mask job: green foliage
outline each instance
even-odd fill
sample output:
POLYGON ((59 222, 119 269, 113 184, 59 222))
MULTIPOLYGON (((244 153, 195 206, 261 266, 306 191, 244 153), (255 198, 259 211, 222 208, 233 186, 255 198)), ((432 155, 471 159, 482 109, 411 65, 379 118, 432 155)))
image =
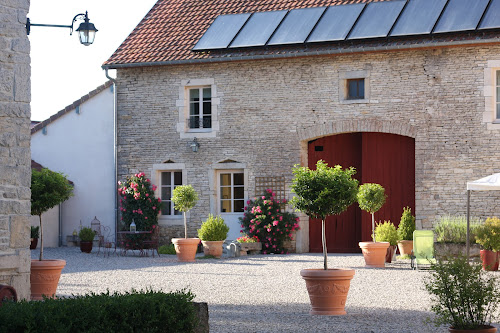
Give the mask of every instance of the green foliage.
POLYGON ((70 198, 73 194, 73 187, 64 175, 60 173, 52 171, 44 167, 40 172, 32 168, 31 189, 31 215, 41 216, 45 212, 70 198))
POLYGON ((175 205, 175 209, 182 212, 187 212, 193 208, 196 204, 198 200, 198 196, 194 188, 190 185, 182 185, 184 186, 179 186, 174 189, 172 198, 171 198, 175 205))
POLYGON ((403 207, 403 212, 401 218, 398 228, 398 232, 399 240, 413 240, 413 233, 416 229, 415 224, 415 218, 416 217, 411 214, 411 208, 409 207, 405 207, 404 209, 403 207))
POLYGON ((383 187, 379 184, 371 183, 366 183, 359 186, 359 190, 357 194, 357 200, 360 208, 365 211, 372 214, 376 212, 384 205, 386 198, 385 191, 383 187))
POLYGON ((316 170, 312 170, 307 167, 301 167, 297 165, 293 168, 294 177, 292 185, 292 191, 298 195, 291 200, 291 204, 298 210, 313 218, 319 218, 324 219, 330 215, 337 215, 345 211, 352 204, 356 201, 356 196, 358 192, 358 181, 352 177, 356 172, 353 167, 343 170, 341 166, 329 167, 323 160, 317 161, 316 170))
POLYGON ((497 217, 493 217, 487 219, 484 224, 480 226, 475 230, 476 236, 476 242, 481 245, 484 249, 493 251, 500 252, 500 221, 497 217))
POLYGON ((170 244, 168 245, 163 245, 159 247, 158 251, 160 254, 175 255, 176 255, 176 253, 174 244, 170 244))
POLYGON ((124 182, 118 181, 119 186, 118 191, 121 197, 120 202, 121 219, 123 224, 123 229, 128 230, 130 229, 130 224, 134 221, 138 231, 147 231, 151 230, 153 226, 158 224, 158 216, 161 211, 162 202, 160 198, 155 198, 156 185, 151 184, 150 180, 146 177, 144 171, 129 177, 128 176, 124 182))
POLYGON ((453 258, 447 262, 439 261, 431 265, 431 277, 425 281, 425 288, 431 295, 433 303, 431 310, 437 315, 433 322, 438 326, 445 324, 449 325, 455 329, 476 329, 491 322, 498 306, 500 299, 500 290, 495 276, 482 271, 482 267, 480 263, 471 263, 470 265, 465 257, 460 256, 453 258))
MULTIPOLYGON (((436 241, 444 243, 457 243, 466 244, 467 221, 465 216, 448 216, 442 216, 434 226, 434 232, 436 235, 436 241)), ((470 218, 470 243, 473 244, 475 243, 475 236, 477 229, 481 224, 481 220, 477 218, 470 218)))
POLYGON ((378 223, 376 226, 375 231, 375 235, 378 242, 389 242, 391 246, 397 245, 398 239, 398 234, 396 228, 392 222, 388 221, 384 221, 383 223, 378 223))
POLYGON ((223 219, 218 215, 214 217, 212 214, 209 214, 207 220, 202 223, 201 227, 198 231, 198 236, 201 240, 206 241, 222 241, 226 239, 229 231, 229 227, 225 223, 223 219))
POLYGON ((78 235, 78 236, 80 240, 86 242, 90 242, 94 240, 95 235, 95 231, 88 227, 83 227, 80 231, 78 235))
POLYGON ((0 332, 53 332, 64 333, 93 332, 173 332, 177 333, 193 332, 198 320, 192 301, 194 297, 193 293, 182 290, 170 293, 150 291, 133 291, 123 294, 115 293, 91 294, 69 298, 47 299, 43 301, 21 301, 17 303, 9 302, 0 307, 0 332))
POLYGON ((34 238, 38 239, 39 237, 39 226, 31 226, 31 234, 30 238, 34 238))

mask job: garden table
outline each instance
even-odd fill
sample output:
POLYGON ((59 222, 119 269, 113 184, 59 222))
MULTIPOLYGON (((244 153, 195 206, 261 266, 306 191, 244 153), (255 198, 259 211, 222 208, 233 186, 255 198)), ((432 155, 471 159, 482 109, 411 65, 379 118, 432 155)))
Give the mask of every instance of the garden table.
POLYGON ((145 242, 151 241, 151 235, 152 235, 151 231, 137 231, 133 232, 129 231, 118 231, 117 234, 117 246, 121 249, 120 252, 124 256, 128 250, 139 250, 141 256, 145 255, 144 248, 145 250, 145 242))

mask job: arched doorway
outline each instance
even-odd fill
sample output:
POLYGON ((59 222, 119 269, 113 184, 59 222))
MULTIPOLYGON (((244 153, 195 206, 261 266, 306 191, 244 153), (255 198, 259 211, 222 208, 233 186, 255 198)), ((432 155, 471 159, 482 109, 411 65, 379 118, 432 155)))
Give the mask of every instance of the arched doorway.
MULTIPOLYGON (((357 171, 356 177, 361 183, 379 183, 385 188, 387 196, 386 204, 375 214, 375 221, 389 220, 398 226, 403 207, 410 206, 413 213, 415 209, 415 140, 410 137, 393 134, 370 132, 340 134, 319 138, 308 143, 308 166, 313 169, 320 158, 332 166, 339 164, 343 167, 355 167, 357 171)), ((328 217, 326 227, 328 252, 347 253, 360 252, 358 241, 371 241, 371 218, 369 214, 361 211, 356 203, 341 215, 328 217)), ((309 236, 310 252, 322 252, 321 241, 321 222, 311 218, 309 226, 309 236)))

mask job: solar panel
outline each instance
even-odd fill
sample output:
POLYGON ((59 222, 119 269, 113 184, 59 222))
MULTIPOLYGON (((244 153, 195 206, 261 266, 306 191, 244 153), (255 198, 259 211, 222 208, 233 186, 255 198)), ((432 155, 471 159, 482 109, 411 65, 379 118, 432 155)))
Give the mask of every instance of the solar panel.
POLYGON ((490 5, 478 29, 500 28, 500 0, 492 0, 490 5))
POLYGON ((348 37, 349 40, 354 39, 386 37, 400 13, 405 4, 405 1, 386 1, 382 2, 373 2, 368 4, 348 37))
POLYGON ((322 18, 320 20, 310 36, 307 40, 307 42, 320 42, 344 40, 361 12, 366 4, 361 4, 340 5, 328 7, 322 18))
POLYGON ((226 48, 236 35, 251 14, 246 13, 244 14, 222 15, 217 17, 216 19, 198 42, 193 49, 194 50, 217 49, 226 48))
POLYGON ((262 12, 254 13, 247 22, 230 46, 232 47, 264 46, 272 34, 278 26, 288 11, 284 10, 282 11, 262 12))
POLYGON ((269 45, 276 45, 298 43, 304 43, 306 39, 322 15, 326 8, 324 7, 320 7, 318 8, 308 8, 291 10, 275 32, 268 44, 269 45))
POLYGON ((471 30, 475 30, 484 12, 489 0, 450 0, 437 24, 433 32, 437 33, 471 30))
POLYGON ((446 4, 447 0, 411 0, 404 9, 396 23, 390 35, 395 36, 411 35, 426 34, 430 33, 443 9, 446 4))

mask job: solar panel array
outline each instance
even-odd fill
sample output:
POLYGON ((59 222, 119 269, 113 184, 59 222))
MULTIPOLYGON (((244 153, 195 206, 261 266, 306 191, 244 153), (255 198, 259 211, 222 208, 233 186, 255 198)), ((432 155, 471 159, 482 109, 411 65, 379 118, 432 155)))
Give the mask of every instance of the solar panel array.
POLYGON ((240 14, 222 15, 218 16, 195 46, 193 51, 233 48, 254 47, 270 45, 281 45, 336 41, 432 34, 500 28, 500 0, 395 0, 389 1, 342 5, 323 7, 240 14))

